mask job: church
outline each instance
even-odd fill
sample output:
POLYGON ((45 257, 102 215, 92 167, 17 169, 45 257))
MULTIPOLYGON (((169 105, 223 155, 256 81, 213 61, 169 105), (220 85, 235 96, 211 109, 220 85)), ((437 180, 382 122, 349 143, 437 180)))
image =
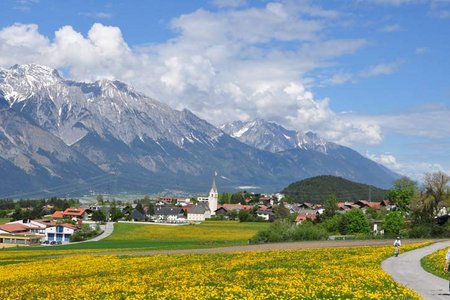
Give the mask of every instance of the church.
POLYGON ((218 192, 215 180, 215 175, 213 178, 212 186, 209 193, 208 199, 208 203, 211 213, 212 216, 214 216, 218 207, 218 192))

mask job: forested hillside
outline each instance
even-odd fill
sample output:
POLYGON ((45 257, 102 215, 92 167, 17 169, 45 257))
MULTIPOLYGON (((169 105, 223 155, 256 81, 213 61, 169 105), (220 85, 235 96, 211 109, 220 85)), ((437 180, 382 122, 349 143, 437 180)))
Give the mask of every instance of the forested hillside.
POLYGON ((364 200, 379 201, 385 199, 387 191, 374 186, 353 182, 340 177, 332 176, 318 176, 305 179, 291 184, 282 191, 284 194, 294 202, 305 202, 322 203, 329 195, 334 194, 338 201, 351 201, 364 200))

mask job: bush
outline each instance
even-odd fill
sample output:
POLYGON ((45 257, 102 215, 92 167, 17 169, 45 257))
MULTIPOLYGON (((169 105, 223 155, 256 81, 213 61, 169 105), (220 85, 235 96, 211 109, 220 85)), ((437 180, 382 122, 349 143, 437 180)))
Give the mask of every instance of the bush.
POLYGON ((297 225, 286 220, 277 220, 269 226, 269 228, 259 231, 250 241, 250 243, 262 243, 295 241, 316 240, 322 240, 328 238, 328 233, 326 229, 320 225, 315 225, 310 222, 306 222, 300 225, 297 225))
POLYGON ((431 236, 432 226, 428 225, 418 225, 413 227, 412 227, 408 233, 408 236, 411 238, 427 238, 431 236))
POLYGON ((325 228, 319 225, 315 225, 309 222, 299 225, 294 225, 293 228, 291 235, 291 240, 295 241, 318 240, 322 240, 327 239, 329 234, 325 228))

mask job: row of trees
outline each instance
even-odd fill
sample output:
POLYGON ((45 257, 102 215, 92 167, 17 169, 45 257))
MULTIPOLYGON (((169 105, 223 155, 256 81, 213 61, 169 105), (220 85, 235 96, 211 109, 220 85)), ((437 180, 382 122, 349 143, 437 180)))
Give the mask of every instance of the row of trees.
POLYGON ((364 212, 360 209, 354 209, 342 214, 338 212, 338 203, 335 195, 331 195, 324 201, 324 212, 313 222, 305 222, 300 225, 296 225, 288 219, 277 221, 267 229, 260 232, 251 240, 255 243, 315 239, 325 239, 330 235, 338 234, 345 235, 355 235, 361 237, 373 237, 370 224, 374 222, 382 223, 385 237, 392 237, 399 234, 405 237, 415 238, 426 237, 450 237, 450 226, 448 210, 450 206, 450 190, 449 185, 450 177, 442 171, 425 175, 423 184, 420 189, 416 182, 404 177, 396 181, 393 186, 388 192, 387 196, 391 201, 394 207, 389 211, 382 209, 377 210, 369 208, 364 212))

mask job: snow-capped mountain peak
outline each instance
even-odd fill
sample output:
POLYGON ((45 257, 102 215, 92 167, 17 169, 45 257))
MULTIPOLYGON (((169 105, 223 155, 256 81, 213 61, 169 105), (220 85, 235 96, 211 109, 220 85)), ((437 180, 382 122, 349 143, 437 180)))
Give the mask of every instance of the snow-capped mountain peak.
POLYGON ((269 122, 262 119, 257 119, 247 122, 237 121, 219 126, 223 131, 232 136, 247 144, 262 150, 269 151, 274 153, 291 149, 299 148, 299 149, 319 151, 319 152, 326 153, 330 147, 335 147, 335 144, 329 142, 310 131, 306 132, 289 130, 278 124, 273 122, 269 122))

